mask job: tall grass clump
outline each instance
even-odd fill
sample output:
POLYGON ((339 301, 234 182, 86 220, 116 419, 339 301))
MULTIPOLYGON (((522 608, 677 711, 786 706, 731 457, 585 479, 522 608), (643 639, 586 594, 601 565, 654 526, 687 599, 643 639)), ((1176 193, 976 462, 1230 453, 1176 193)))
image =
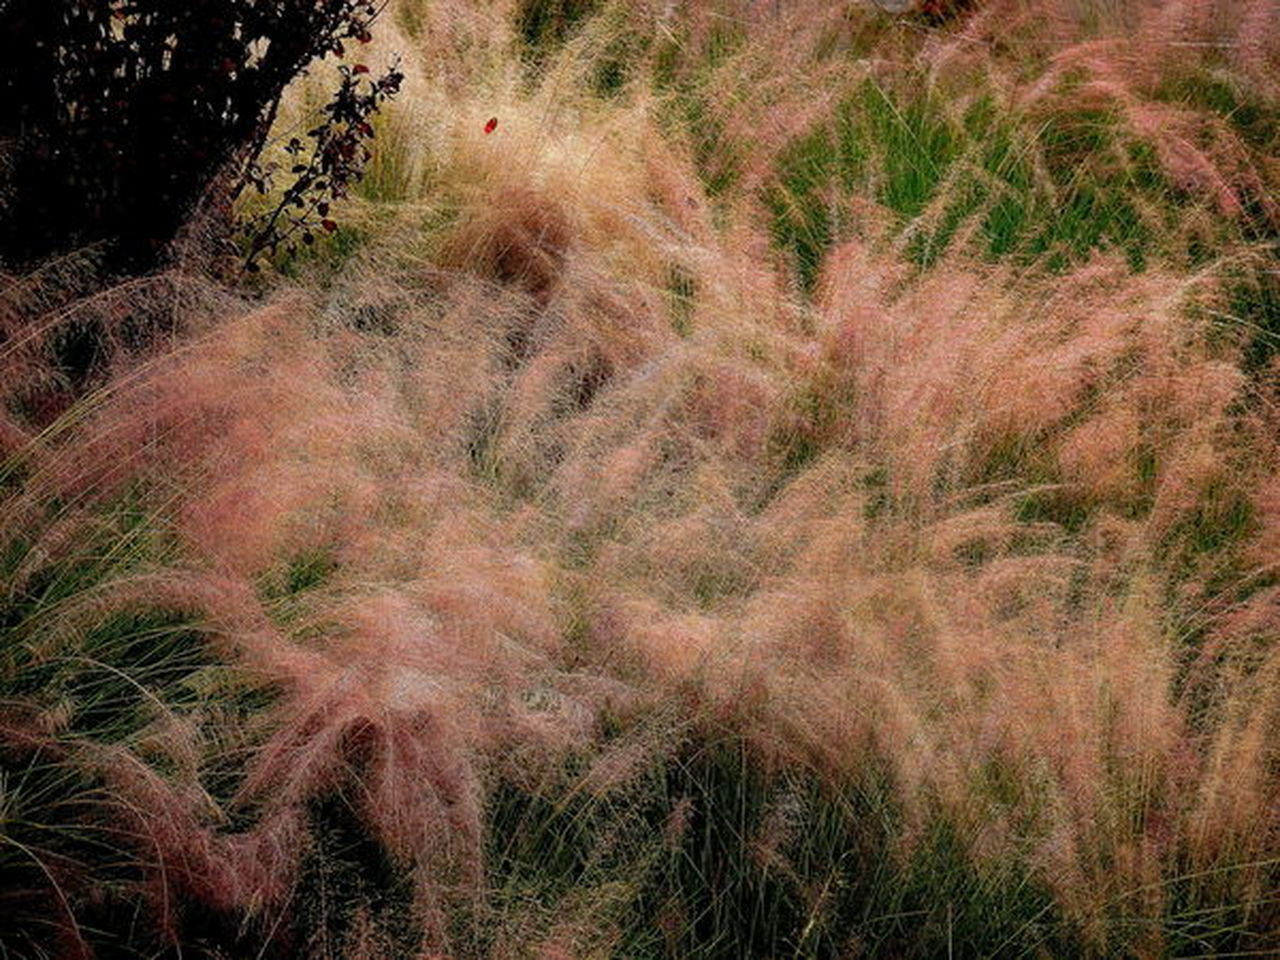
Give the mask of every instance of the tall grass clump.
MULTIPOLYGON (((1276 777, 1280 514, 1275 343, 1275 17, 1260 3, 973 3, 918 15, 815 3, 399 3, 369 52, 401 51, 405 83, 377 120, 378 154, 334 233, 245 292, 200 279, 190 266, 100 288, 83 256, 6 279, 0 306, 0 570, 0 913, 0 948, 15 956, 516 957, 1262 956, 1280 949, 1280 781, 1276 777), (73 378, 59 358, 82 324, 91 361, 73 378)), ((280 143, 318 107, 319 75, 281 104, 280 143)))

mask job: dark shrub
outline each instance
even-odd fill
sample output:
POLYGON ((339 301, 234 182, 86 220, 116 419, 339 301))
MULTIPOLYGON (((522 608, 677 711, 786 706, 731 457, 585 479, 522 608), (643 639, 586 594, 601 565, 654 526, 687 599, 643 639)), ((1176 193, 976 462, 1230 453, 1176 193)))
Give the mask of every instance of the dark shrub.
MULTIPOLYGON (((0 65, 0 262, 19 268, 67 250, 102 243, 108 267, 118 273, 152 268, 215 181, 222 185, 217 203, 223 205, 257 175, 256 163, 285 86, 317 58, 342 51, 344 42, 368 41, 370 25, 386 0, 0 0, 4 52, 0 65)), ((359 116, 346 138, 365 136, 359 116)))

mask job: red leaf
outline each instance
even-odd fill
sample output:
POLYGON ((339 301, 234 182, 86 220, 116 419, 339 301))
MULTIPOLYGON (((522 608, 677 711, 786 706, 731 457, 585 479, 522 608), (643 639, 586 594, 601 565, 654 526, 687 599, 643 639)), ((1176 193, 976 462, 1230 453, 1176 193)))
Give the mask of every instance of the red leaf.
POLYGON ((353 74, 357 75, 369 73, 369 67, 364 64, 356 64, 353 68, 353 74))
POLYGON ((326 231, 331 233, 337 230, 337 223, 330 219, 323 219, 321 225, 326 231))
POLYGON ((485 124, 484 131, 485 135, 490 134, 495 131, 498 125, 498 117, 493 117, 485 124))

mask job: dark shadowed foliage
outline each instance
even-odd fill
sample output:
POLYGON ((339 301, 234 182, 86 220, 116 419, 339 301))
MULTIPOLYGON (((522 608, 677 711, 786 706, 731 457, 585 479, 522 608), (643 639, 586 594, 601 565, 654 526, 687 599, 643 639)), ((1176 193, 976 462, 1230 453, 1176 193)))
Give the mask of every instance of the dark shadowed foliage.
POLYGON ((226 177, 208 203, 224 214, 230 199, 248 184, 285 86, 317 58, 343 51, 344 41, 368 41, 370 24, 385 4, 380 0, 187 0, 0 0, 0 19, 6 49, 0 71, 0 181, 0 260, 18 268, 71 249, 105 242, 114 271, 134 271, 154 266, 220 174, 226 177))

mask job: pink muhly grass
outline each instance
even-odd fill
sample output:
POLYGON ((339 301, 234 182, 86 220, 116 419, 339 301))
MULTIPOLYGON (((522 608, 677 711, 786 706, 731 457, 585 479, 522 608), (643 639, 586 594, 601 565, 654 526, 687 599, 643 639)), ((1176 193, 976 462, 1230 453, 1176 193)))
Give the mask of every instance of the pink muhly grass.
MULTIPOLYGON (((742 144, 741 178, 713 215, 692 164, 663 137, 643 150, 611 128, 609 148, 586 154, 571 119, 529 135, 517 110, 485 139, 490 107, 463 86, 448 93, 478 116, 460 152, 528 139, 516 164, 439 171, 460 219, 434 236, 430 264, 387 241, 342 270, 324 294, 282 294, 250 309, 170 279, 169 299, 138 286, 71 309, 108 315, 147 295, 192 318, 174 350, 131 360, 127 336, 116 340, 117 379, 72 417, 37 349, 16 348, 0 421, 0 456, 30 465, 28 487, 5 506, 0 542, 24 545, 9 588, 18 596, 79 550, 123 497, 144 497, 157 544, 25 626, 35 656, 53 658, 118 613, 182 612, 219 659, 275 697, 253 720, 214 736, 195 718, 160 709, 127 746, 85 746, 75 759, 108 783, 115 826, 137 848, 155 921, 177 939, 183 898, 264 928, 290 910, 317 803, 337 797, 410 884, 424 951, 448 951, 460 916, 487 918, 486 805, 495 784, 611 801, 701 738, 739 738, 762 771, 814 778, 829 790, 881 771, 904 818, 894 853, 906 859, 945 820, 977 863, 1023 863, 1101 950, 1117 902, 1149 922, 1164 916, 1163 876, 1259 861, 1275 852, 1275 656, 1266 646, 1280 622, 1272 577, 1280 514, 1266 414, 1240 415, 1259 389, 1202 319, 1221 299, 1216 265, 1188 281, 1159 266, 1139 275, 1104 255, 1049 281, 955 256, 919 272, 879 243, 889 218, 867 208, 861 239, 841 238, 826 256, 813 301, 801 303, 779 271, 750 197, 784 145, 832 107, 811 93, 842 67, 810 69, 808 44, 849 37, 836 6, 742 4, 744 45, 716 69, 748 86, 776 51, 790 58, 757 102, 719 93, 724 136, 742 144), (202 765, 223 736, 247 757, 230 811, 201 789, 202 765), (1241 503, 1253 511, 1232 542, 1205 559, 1189 535, 1241 503), (687 279, 684 327, 673 322, 672 277, 687 279), (574 169, 615 191, 577 191, 574 169)), ((1217 34, 1207 4, 1179 4, 1135 46, 1079 3, 1057 3, 1035 24, 1025 4, 991 2, 929 41, 897 36, 943 76, 974 65, 1006 80, 996 33, 1043 30, 1043 82, 1018 101, 1019 111, 1114 107, 1179 188, 1236 215, 1263 181, 1228 129, 1153 98, 1144 45, 1217 34)), ((614 946, 609 910, 580 898, 551 923, 542 904, 510 919, 545 956, 583 956, 587 942, 614 946)), ((509 25, 455 4, 431 4, 425 44, 498 43, 509 25)), ((798 814, 781 797, 748 843, 757 863, 784 872, 798 814)), ((49 739, 66 723, 48 710, 29 723, 2 721, 4 743, 49 739)), ((673 849, 692 841, 693 799, 674 802, 657 841, 673 849)), ((1269 54, 1271 16, 1244 4, 1264 39, 1231 55, 1253 72, 1269 54)), ((355 956, 383 949, 377 919, 358 911, 348 946, 355 956)), ((721 18, 693 4, 688 43, 708 43, 721 18)), ((68 307, 33 284, 23 290, 43 316, 68 307)), ((3 301, 0 324, 17 325, 18 307, 3 301)), ((1148 14, 1119 3, 1117 24, 1148 14)), ((636 109, 641 141, 658 129, 636 109)))
POLYGON ((247 834, 219 836, 198 813, 202 806, 195 794, 175 788, 125 752, 97 759, 115 796, 118 811, 146 851, 149 864, 147 894, 156 917, 167 927, 170 938, 178 937, 177 913, 192 900, 215 910, 257 915, 266 928, 268 918, 286 905, 302 850, 303 830, 298 811, 288 810, 267 818, 247 834))

